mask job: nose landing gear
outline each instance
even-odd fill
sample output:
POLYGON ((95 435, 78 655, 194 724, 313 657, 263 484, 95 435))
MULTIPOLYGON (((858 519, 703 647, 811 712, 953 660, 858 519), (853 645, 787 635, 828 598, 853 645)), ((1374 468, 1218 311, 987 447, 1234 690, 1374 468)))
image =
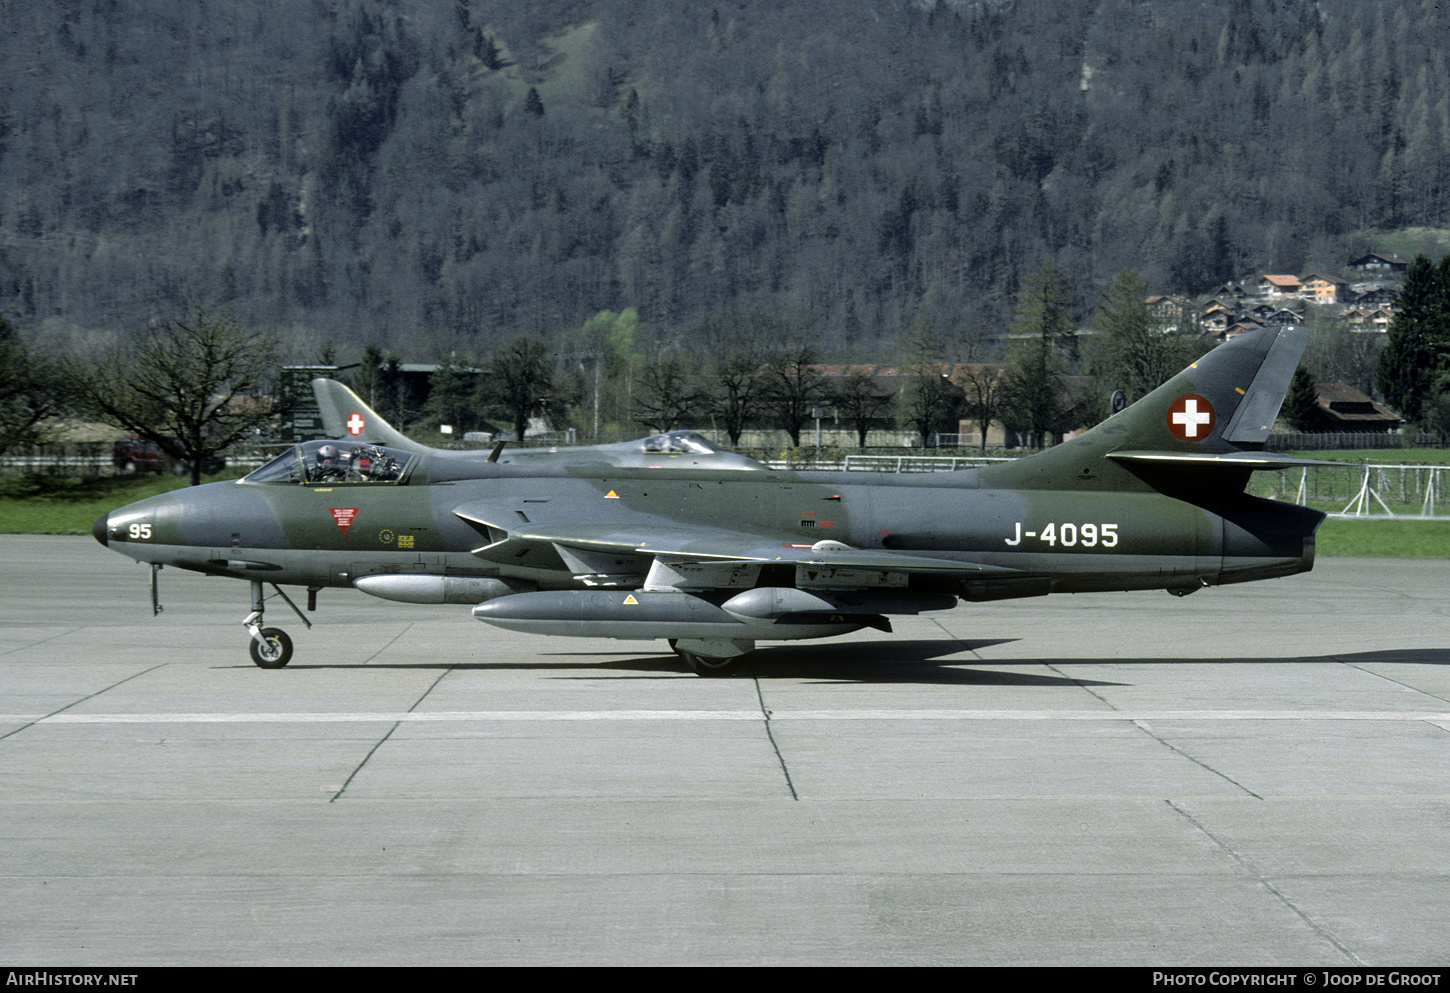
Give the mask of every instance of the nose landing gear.
MULTIPOLYGON (((293 646, 290 637, 278 627, 261 627, 264 615, 264 595, 262 582, 254 579, 251 583, 252 599, 252 611, 243 622, 250 635, 249 650, 252 661, 261 668, 274 669, 285 667, 290 661, 293 653, 293 646)), ((275 584, 270 584, 275 591, 310 629, 311 623, 284 592, 275 584)))
MULTIPOLYGON (((252 661, 259 667, 269 669, 285 667, 292 657, 293 647, 290 637, 281 629, 269 627, 253 629, 249 649, 252 661)), ((248 624, 249 630, 255 628, 255 624, 248 624)))

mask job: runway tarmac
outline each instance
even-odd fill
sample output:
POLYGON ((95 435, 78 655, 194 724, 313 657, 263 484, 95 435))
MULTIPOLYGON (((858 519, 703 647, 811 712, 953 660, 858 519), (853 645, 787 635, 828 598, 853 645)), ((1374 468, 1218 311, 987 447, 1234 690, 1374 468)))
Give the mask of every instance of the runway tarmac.
POLYGON ((1160 593, 1068 596, 985 604, 895 621, 896 631, 762 649, 743 678, 698 679, 659 643, 554 639, 506 633, 472 621, 467 608, 390 604, 348 591, 323 591, 310 632, 276 601, 267 620, 292 634, 298 654, 287 670, 261 671, 245 655, 246 583, 163 571, 161 616, 151 617, 147 569, 82 538, 0 536, 0 964, 23 966, 218 964, 1445 965, 1450 920, 1450 562, 1324 559, 1310 575, 1173 597, 1160 593))

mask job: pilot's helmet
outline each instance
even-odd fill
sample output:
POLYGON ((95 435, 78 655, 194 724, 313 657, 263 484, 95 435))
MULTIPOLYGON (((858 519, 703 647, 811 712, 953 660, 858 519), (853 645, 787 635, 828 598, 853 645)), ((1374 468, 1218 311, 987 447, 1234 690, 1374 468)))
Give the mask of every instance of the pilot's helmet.
POLYGON ((338 449, 332 445, 328 444, 320 447, 317 452, 317 457, 320 462, 329 462, 335 460, 338 455, 338 449))

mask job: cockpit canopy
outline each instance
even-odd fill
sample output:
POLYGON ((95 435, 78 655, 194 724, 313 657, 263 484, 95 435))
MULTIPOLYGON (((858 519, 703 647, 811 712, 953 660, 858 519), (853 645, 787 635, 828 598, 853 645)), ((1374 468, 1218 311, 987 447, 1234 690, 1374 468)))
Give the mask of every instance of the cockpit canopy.
POLYGON ((317 440, 294 446, 246 477, 244 481, 254 483, 346 484, 386 483, 397 484, 405 480, 418 456, 402 450, 357 442, 317 440))
POLYGON ((680 430, 668 432, 643 439, 643 450, 648 453, 718 454, 720 450, 713 445, 702 435, 697 432, 680 430))

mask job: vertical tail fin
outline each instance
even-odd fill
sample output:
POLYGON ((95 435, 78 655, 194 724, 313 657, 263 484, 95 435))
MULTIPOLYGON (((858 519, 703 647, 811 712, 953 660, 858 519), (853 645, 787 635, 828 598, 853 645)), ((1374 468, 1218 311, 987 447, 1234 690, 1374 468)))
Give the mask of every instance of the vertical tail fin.
POLYGON ((350 389, 342 383, 329 379, 319 378, 312 381, 313 389, 328 437, 363 441, 421 454, 433 453, 434 449, 413 441, 395 429, 380 415, 375 412, 350 389))
POLYGON ((1018 462, 982 471, 993 484, 1056 489, 1114 489, 1131 484, 1122 465, 1132 469, 1135 477, 1143 466, 1222 466, 1250 470, 1302 464, 1302 460, 1262 452, 1308 340, 1308 329, 1287 326, 1261 328, 1223 343, 1145 397, 1076 438, 1018 462))
POLYGON ((1214 349, 1153 392, 1083 436, 1101 435, 1093 441, 1106 444, 1104 451, 1130 449, 1215 456, 1262 449, 1282 405, 1308 339, 1308 330, 1300 327, 1268 327, 1239 336, 1214 349))

